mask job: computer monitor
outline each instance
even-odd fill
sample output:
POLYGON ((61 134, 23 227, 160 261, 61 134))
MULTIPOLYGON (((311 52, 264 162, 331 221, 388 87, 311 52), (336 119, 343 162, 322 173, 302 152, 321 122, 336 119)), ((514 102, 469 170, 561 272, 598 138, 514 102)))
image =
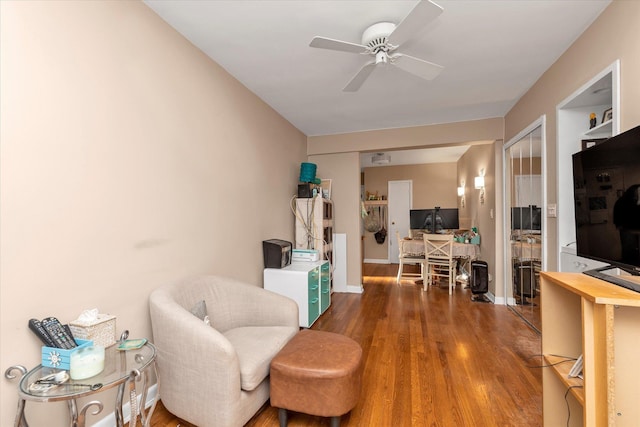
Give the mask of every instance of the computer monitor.
POLYGON ((415 230, 423 230, 431 233, 435 233, 444 230, 455 230, 459 229, 458 208, 441 208, 437 207, 433 209, 422 209, 410 210, 410 229, 415 230))

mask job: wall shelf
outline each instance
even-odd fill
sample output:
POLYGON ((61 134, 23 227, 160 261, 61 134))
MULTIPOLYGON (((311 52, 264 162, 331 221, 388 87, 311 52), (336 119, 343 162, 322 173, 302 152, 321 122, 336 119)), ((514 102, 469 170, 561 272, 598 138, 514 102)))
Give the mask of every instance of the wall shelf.
POLYGON ((596 126, 584 132, 584 137, 599 137, 601 136, 608 137, 612 136, 612 119, 606 122, 596 126))

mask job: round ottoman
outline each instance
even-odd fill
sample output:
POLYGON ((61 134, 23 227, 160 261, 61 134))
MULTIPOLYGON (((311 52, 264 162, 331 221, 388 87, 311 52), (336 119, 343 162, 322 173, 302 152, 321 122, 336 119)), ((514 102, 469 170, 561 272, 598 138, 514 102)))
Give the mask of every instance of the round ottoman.
POLYGON ((279 408, 280 427, 285 427, 287 423, 287 410, 331 418, 331 427, 337 427, 340 423, 340 417, 354 408, 359 398, 361 383, 361 367, 362 349, 359 344, 350 338, 339 334, 321 331, 303 330, 293 337, 272 360, 270 372, 270 398, 272 406, 279 408))

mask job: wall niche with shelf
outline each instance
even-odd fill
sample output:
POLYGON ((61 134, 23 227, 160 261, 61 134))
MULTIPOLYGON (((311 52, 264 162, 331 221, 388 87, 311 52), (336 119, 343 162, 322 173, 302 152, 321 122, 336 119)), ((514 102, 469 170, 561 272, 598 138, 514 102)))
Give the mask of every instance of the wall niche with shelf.
POLYGON ((572 160, 573 154, 596 143, 619 133, 620 129, 619 119, 620 115, 620 64, 617 60, 556 106, 557 120, 557 159, 557 233, 558 239, 557 258, 560 271, 579 271, 600 266, 601 263, 577 257, 575 253, 576 233, 575 229, 572 160), (590 116, 594 112, 596 117, 596 125, 591 127, 590 116))

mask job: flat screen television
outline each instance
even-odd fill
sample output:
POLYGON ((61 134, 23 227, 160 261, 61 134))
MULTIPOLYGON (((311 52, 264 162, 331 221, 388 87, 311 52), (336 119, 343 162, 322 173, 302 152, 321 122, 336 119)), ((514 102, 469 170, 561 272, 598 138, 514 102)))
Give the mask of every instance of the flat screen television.
POLYGON ((541 208, 531 205, 527 207, 513 207, 511 210, 511 220, 512 230, 541 230, 541 208))
POLYGON ((640 279, 636 276, 640 276, 640 125, 630 130, 612 137, 599 144, 573 155, 574 197, 577 255, 608 263, 610 267, 586 271, 585 273, 630 289, 640 293, 640 279))
POLYGON ((445 230, 455 230, 459 229, 458 208, 441 208, 437 207, 433 209, 415 209, 410 210, 410 228, 413 230, 424 230, 432 233, 436 233, 445 230))

